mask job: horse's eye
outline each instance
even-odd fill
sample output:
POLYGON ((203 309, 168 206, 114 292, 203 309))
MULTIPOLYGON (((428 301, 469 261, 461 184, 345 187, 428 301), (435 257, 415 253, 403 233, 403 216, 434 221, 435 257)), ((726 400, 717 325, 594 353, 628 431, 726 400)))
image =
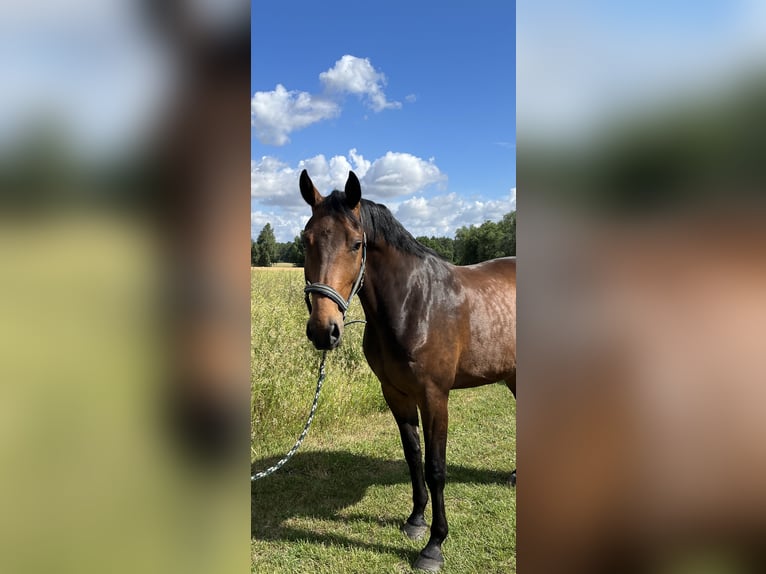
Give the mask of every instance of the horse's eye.
POLYGON ((352 251, 356 252, 357 251, 361 248, 362 244, 362 242, 361 241, 357 241, 353 244, 352 249, 352 251))

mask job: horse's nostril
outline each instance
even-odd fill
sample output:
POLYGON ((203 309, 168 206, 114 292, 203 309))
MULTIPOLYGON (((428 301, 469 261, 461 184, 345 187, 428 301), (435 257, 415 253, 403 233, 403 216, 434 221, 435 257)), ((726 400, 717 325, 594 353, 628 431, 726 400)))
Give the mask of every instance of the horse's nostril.
POLYGON ((340 326, 337 322, 332 321, 325 325, 315 323, 308 320, 306 327, 306 336, 314 345, 317 349, 324 350, 334 349, 340 343, 341 333, 340 326))
POLYGON ((338 344, 340 337, 340 332, 339 325, 335 322, 331 322, 330 339, 330 343, 333 347, 338 344))

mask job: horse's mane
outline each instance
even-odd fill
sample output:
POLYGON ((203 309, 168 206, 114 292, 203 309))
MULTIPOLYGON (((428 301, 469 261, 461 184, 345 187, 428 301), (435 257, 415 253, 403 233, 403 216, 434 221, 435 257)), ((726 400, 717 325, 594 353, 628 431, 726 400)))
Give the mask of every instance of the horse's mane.
MULTIPOLYGON (((433 257, 443 259, 438 253, 418 242, 393 215, 386 206, 366 199, 361 199, 361 213, 365 232, 369 243, 374 243, 381 239, 401 252, 413 255, 419 258, 433 257)), ((345 193, 335 190, 322 201, 331 211, 341 213, 359 225, 359 222, 351 210, 347 207, 345 193)))

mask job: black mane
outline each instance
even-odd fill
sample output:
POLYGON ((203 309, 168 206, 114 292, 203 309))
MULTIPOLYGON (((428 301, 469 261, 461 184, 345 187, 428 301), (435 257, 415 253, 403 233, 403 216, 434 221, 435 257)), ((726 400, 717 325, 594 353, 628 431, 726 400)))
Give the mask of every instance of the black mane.
MULTIPOLYGON (((366 199, 361 199, 361 211, 364 229, 367 235, 368 243, 373 244, 381 240, 400 251, 423 259, 431 256, 443 259, 438 253, 420 243, 406 230, 385 205, 376 203, 366 199)), ((347 206, 345 193, 335 190, 322 201, 331 211, 343 214, 356 224, 360 223, 357 218, 347 206)))

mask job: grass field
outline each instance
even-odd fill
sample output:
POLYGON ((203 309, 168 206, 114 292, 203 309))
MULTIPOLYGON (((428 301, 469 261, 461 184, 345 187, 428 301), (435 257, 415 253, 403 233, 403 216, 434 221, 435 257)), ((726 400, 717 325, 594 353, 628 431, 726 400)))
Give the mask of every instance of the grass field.
MULTIPOLYGON (((411 510, 411 489, 396 426, 383 400, 378 382, 365 362, 361 346, 363 324, 347 327, 341 347, 327 357, 327 375, 314 424, 300 451, 283 469, 252 485, 251 571, 259 573, 406 573, 426 540, 411 542, 398 529, 411 510)), ((507 486, 508 475, 515 466, 515 401, 505 385, 491 385, 475 389, 456 391, 450 396, 450 435, 447 450, 447 482, 445 496, 450 535, 444 545, 445 573, 515 573, 515 491, 507 486)), ((305 337, 306 308, 303 299, 303 275, 301 269, 253 269, 251 273, 252 305, 252 459, 254 472, 276 462, 292 445, 303 427, 315 390, 319 355, 305 337)), ((363 318, 361 307, 355 299, 348 318, 363 318)), ((430 522, 430 503, 425 517, 430 522)))

